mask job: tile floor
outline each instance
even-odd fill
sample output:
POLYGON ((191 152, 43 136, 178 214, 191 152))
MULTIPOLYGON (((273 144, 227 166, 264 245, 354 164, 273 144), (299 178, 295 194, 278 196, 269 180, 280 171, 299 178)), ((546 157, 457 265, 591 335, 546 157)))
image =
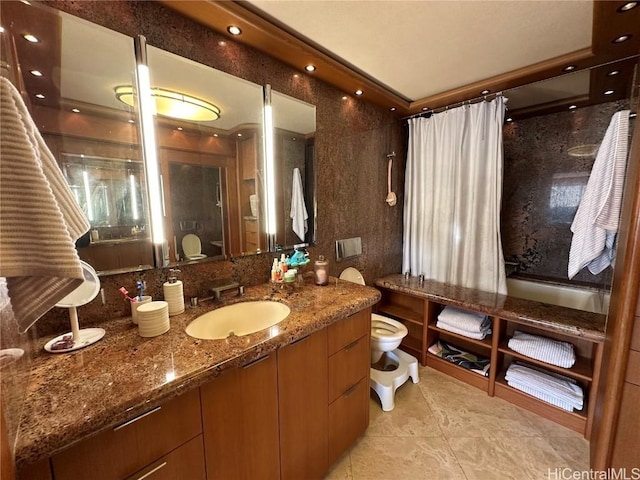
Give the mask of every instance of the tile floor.
POLYGON ((370 424, 366 433, 333 467, 325 480, 402 480, 406 479, 459 480, 491 480, 498 479, 535 480, 563 478, 558 472, 566 468, 576 471, 586 471, 589 464, 589 444, 581 435, 495 397, 489 397, 483 392, 430 368, 420 367, 420 383, 414 384, 410 381, 397 390, 395 410, 383 413, 376 397, 372 397, 371 404, 370 424))

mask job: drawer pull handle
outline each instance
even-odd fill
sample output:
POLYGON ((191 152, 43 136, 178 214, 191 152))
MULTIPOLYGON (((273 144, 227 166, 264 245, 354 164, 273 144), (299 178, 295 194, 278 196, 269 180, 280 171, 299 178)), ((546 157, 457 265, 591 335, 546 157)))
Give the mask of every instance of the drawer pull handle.
POLYGON ((141 419, 158 411, 161 410, 161 406, 158 406, 153 409, 142 414, 124 423, 113 428, 114 432, 126 427, 136 422, 141 419))
POLYGON ((302 342, 310 337, 310 335, 307 335, 301 338, 296 340, 289 345, 294 345, 298 343, 302 342))
POLYGON ((168 464, 167 463, 166 461, 164 462, 148 472, 137 478, 136 480, 143 480, 147 478, 168 464))
POLYGON ((269 358, 269 355, 264 355, 266 356, 261 357, 246 364, 241 368, 249 368, 269 358))
POLYGON ((355 392, 358 386, 358 384, 356 384, 352 386, 343 393, 343 396, 346 398, 350 396, 355 392))
POLYGON ((347 352, 355 347, 359 343, 360 339, 357 340, 351 343, 344 347, 344 351, 348 351, 347 352))

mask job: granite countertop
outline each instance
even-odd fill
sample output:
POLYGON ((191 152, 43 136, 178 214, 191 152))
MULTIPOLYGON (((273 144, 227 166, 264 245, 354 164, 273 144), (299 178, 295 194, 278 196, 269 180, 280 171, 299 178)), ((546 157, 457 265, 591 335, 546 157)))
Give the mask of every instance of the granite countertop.
POLYGON ((531 325, 540 328, 583 338, 598 342, 604 341, 606 320, 606 315, 600 314, 508 296, 472 289, 445 284, 426 279, 420 284, 417 277, 410 277, 407 281, 402 274, 393 274, 374 281, 375 286, 423 298, 436 302, 476 311, 501 318, 531 325))
POLYGON ((225 370, 243 365, 375 303, 380 299, 380 292, 373 288, 331 278, 329 286, 319 287, 307 281, 303 286, 297 285, 294 292, 290 294, 269 284, 246 288, 244 297, 232 297, 221 302, 207 301, 194 308, 187 308, 183 314, 170 317, 171 329, 165 334, 152 338, 139 337, 136 327, 128 317, 107 322, 101 326, 107 331, 105 337, 96 344, 69 354, 48 354, 42 348, 48 339, 40 339, 32 364, 27 395, 23 410, 15 451, 17 468, 50 456, 70 445, 149 410, 153 406, 210 381, 225 370), (249 335, 221 340, 200 340, 187 336, 185 329, 189 322, 200 315, 220 306, 250 300, 277 300, 291 307, 291 314, 276 326, 249 335))

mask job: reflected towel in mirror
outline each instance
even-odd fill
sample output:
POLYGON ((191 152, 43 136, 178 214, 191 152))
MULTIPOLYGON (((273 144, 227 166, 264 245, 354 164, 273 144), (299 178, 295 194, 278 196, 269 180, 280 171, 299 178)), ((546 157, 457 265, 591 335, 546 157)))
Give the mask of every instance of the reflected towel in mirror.
POLYGON ((290 217, 292 220, 292 229, 303 242, 308 229, 308 223, 307 225, 308 215, 305 204, 302 181, 300 172, 298 168, 294 168, 293 173, 292 193, 290 217))

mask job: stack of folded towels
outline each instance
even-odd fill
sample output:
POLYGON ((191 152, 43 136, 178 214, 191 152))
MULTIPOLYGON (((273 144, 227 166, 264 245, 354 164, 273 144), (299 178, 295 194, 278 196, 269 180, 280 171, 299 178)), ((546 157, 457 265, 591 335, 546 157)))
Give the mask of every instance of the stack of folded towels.
POLYGON ((523 332, 515 331, 512 337, 508 342, 508 347, 512 350, 521 354, 547 363, 565 368, 570 368, 575 364, 576 358, 574 347, 571 343, 553 340, 542 336, 528 334, 523 332))
POLYGON ((491 323, 489 317, 483 314, 467 311, 450 306, 446 306, 438 316, 436 327, 470 338, 481 340, 485 338, 487 334, 491 334, 491 323))
POLYGON ((565 376, 542 371, 534 368, 522 365, 517 363, 513 363, 508 367, 505 377, 509 386, 526 393, 532 396, 570 412, 583 409, 584 394, 582 388, 576 384, 575 380, 565 376))

